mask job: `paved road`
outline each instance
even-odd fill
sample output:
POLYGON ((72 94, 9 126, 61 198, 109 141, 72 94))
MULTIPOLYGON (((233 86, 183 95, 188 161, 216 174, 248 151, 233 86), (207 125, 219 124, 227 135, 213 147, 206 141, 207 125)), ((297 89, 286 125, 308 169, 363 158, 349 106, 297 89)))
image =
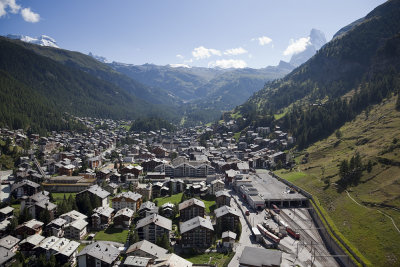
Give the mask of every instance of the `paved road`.
MULTIPOLYGON (((243 214, 239 211, 240 217, 240 221, 242 226, 242 230, 239 242, 237 243, 236 244, 236 251, 234 256, 228 266, 229 267, 235 267, 239 266, 239 260, 243 250, 245 246, 258 247, 262 247, 252 239, 251 229, 249 229, 248 225, 244 218, 243 214)), ((236 209, 240 210, 238 206, 234 200, 231 201, 231 206, 236 209)), ((231 192, 232 196, 236 198, 238 198, 238 196, 233 192, 231 192)), ((241 201, 239 198, 238 202, 241 203, 241 201)))

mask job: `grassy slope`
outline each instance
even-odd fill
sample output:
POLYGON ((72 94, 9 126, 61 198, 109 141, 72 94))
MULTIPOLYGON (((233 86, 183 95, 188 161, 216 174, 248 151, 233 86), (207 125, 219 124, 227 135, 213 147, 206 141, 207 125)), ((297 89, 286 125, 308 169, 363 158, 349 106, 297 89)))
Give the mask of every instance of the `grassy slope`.
POLYGON ((400 138, 400 112, 394 111, 396 96, 380 105, 375 106, 370 112, 368 118, 365 113, 361 114, 352 122, 345 124, 341 129, 342 135, 340 143, 335 135, 316 143, 307 149, 309 160, 308 164, 299 165, 299 169, 294 172, 281 172, 282 176, 293 182, 318 197, 321 203, 333 220, 340 232, 375 266, 400 266, 400 233, 396 231, 390 219, 377 211, 378 209, 392 217, 399 228, 400 226, 400 212, 389 208, 361 207, 349 198, 346 192, 338 192, 334 182, 338 180, 338 165, 342 159, 349 159, 356 151, 360 153, 364 164, 371 160, 375 163, 371 173, 364 172, 361 181, 358 186, 348 188, 349 193, 357 202, 365 204, 369 203, 390 205, 399 210, 400 206, 400 167, 379 163, 377 158, 386 158, 399 162, 400 147, 390 152, 382 154, 392 144, 394 138, 400 138), (331 186, 326 186, 322 181, 321 177, 331 177, 331 186))

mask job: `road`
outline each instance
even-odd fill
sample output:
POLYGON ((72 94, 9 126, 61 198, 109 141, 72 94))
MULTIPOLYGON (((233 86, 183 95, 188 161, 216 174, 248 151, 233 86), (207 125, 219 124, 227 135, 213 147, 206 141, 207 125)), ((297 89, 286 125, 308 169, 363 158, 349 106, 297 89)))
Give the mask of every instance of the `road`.
MULTIPOLYGON (((234 256, 228 266, 229 267, 235 267, 239 266, 239 260, 243 250, 245 246, 257 247, 261 247, 261 245, 256 242, 255 241, 252 236, 251 230, 248 225, 244 218, 243 214, 239 211, 240 217, 240 221, 242 226, 242 230, 239 242, 235 244, 235 249, 236 251, 234 256)), ((231 207, 236 208, 237 210, 241 210, 237 204, 233 199, 231 202, 231 207)), ((238 199, 238 197, 235 192, 231 192, 232 197, 238 199)), ((241 200, 239 198, 238 203, 241 203, 241 200)))

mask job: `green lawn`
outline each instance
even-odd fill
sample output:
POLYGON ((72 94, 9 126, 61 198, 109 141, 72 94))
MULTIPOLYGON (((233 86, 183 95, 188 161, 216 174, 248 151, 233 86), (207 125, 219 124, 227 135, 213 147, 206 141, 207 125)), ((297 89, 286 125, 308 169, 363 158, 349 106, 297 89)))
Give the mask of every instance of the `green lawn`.
POLYGON ((88 245, 86 244, 80 244, 78 248, 78 253, 82 250, 88 245))
POLYGON ((14 215, 18 216, 20 211, 21 204, 14 204, 10 206, 14 208, 14 215))
POLYGON ((64 197, 64 194, 67 200, 71 194, 75 199, 75 197, 77 193, 52 193, 53 197, 57 204, 59 204, 63 201, 64 197))
POLYGON ((169 202, 174 204, 175 203, 179 203, 181 202, 182 194, 184 193, 180 193, 167 197, 162 197, 154 199, 154 202, 156 199, 158 203, 157 204, 158 207, 162 206, 164 204, 169 202))
POLYGON ((275 171, 276 174, 282 178, 283 178, 289 181, 293 182, 297 180, 306 176, 307 176, 307 174, 303 172, 299 171, 293 171, 291 172, 287 170, 283 169, 275 171))
POLYGON ((106 228, 108 229, 97 232, 94 238, 96 240, 109 241, 118 242, 124 244, 125 244, 126 241, 128 236, 129 231, 124 229, 111 228, 106 228))
POLYGON ((212 212, 216 207, 216 203, 215 200, 202 200, 205 204, 205 211, 208 213, 212 212))
POLYGON ((204 253, 206 254, 192 255, 181 255, 182 257, 191 262, 194 264, 212 264, 218 266, 218 267, 223 266, 226 261, 230 261, 231 259, 230 254, 214 253, 204 253), (210 260, 211 257, 211 262, 210 260))

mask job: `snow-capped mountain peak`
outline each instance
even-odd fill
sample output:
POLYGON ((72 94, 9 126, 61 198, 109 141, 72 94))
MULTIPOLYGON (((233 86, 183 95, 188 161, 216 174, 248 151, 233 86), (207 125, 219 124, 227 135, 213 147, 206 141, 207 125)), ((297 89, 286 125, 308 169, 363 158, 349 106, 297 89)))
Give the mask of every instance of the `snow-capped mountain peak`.
POLYGON ((316 52, 318 50, 324 45, 326 44, 326 39, 324 33, 321 31, 316 29, 312 29, 309 36, 307 38, 308 40, 304 50, 301 52, 293 54, 289 63, 294 66, 298 66, 302 64, 312 57, 316 52))
POLYGON ((32 37, 24 35, 8 34, 6 37, 11 39, 15 39, 23 41, 29 43, 38 44, 36 45, 46 46, 50 47, 59 48, 59 47, 54 39, 50 37, 45 35, 41 35, 40 37, 32 37))

